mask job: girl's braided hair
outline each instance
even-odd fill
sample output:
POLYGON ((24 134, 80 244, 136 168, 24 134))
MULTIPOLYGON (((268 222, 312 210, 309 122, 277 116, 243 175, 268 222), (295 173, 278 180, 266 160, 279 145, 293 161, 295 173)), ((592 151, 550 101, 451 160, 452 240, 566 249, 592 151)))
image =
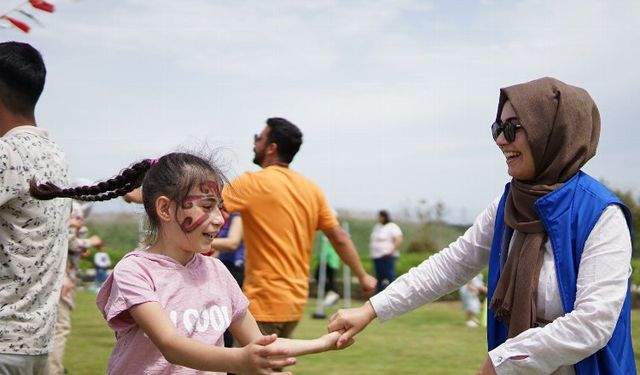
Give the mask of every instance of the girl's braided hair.
POLYGON ((132 165, 113 178, 90 186, 82 186, 71 188, 61 188, 50 182, 38 184, 34 177, 30 183, 30 194, 37 199, 48 200, 59 197, 87 201, 104 201, 122 196, 141 186, 144 207, 148 218, 148 239, 153 238, 160 224, 155 207, 155 202, 158 196, 165 196, 174 202, 182 202, 192 188, 206 181, 212 181, 216 183, 220 192, 227 180, 223 174, 212 162, 194 154, 181 152, 176 152, 165 155, 158 160, 146 159, 132 165))
POLYGON ((30 182, 30 193, 34 198, 42 200, 48 200, 59 197, 68 198, 84 201, 103 201, 122 196, 131 191, 141 186, 143 180, 147 172, 153 164, 153 159, 145 159, 125 169, 118 175, 112 178, 90 186, 82 186, 66 188, 61 188, 50 182, 38 184, 34 177, 30 182))

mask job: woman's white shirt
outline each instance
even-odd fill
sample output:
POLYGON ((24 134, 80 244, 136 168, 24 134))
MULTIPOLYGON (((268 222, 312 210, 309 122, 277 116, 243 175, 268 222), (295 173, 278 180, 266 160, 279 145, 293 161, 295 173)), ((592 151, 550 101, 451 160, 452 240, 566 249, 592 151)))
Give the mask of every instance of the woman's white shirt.
POLYGON ((393 222, 389 222, 385 224, 376 223, 372 231, 370 238, 370 252, 371 258, 375 259, 390 255, 399 256, 398 252, 395 248, 395 239, 402 236, 402 232, 398 225, 393 222))
MULTIPOLYGON (((538 286, 537 307, 537 316, 552 322, 543 327, 532 328, 507 341, 490 352, 490 357, 498 374, 526 373, 531 374, 574 374, 573 365, 603 347, 610 339, 625 298, 630 274, 631 241, 623 211, 616 205, 612 205, 605 210, 591 232, 585 244, 578 274, 576 298, 573 311, 564 315, 556 274, 551 244, 548 240, 538 286), (510 359, 516 356, 528 356, 522 360, 510 359)), ((476 218, 473 225, 461 237, 444 249, 397 279, 383 291, 370 299, 379 320, 383 322, 421 306, 455 290, 470 280, 487 265, 493 236, 495 220, 499 197, 476 218)))

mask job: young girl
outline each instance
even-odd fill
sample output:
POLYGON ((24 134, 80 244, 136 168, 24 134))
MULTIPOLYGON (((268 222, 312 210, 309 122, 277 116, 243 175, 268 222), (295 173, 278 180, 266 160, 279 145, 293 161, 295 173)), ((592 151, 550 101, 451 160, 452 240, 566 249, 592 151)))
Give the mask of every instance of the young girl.
POLYGON ((117 341, 109 360, 109 374, 194 374, 215 373, 270 374, 272 368, 280 368, 296 363, 292 356, 334 349, 338 333, 329 334, 313 340, 289 340, 261 334, 254 318, 247 308, 248 302, 235 280, 219 260, 201 255, 211 250, 211 244, 224 222, 220 209, 220 193, 225 178, 216 168, 200 157, 185 153, 171 153, 157 160, 144 160, 126 169, 118 176, 94 186, 61 189, 50 183, 38 185, 32 180, 31 194, 38 199, 66 197, 90 201, 108 200, 122 195, 142 185, 143 202, 151 230, 150 247, 127 254, 116 266, 98 295, 97 304, 109 325, 115 332, 117 341), (223 348, 223 334, 227 327, 242 346, 238 348, 223 348))

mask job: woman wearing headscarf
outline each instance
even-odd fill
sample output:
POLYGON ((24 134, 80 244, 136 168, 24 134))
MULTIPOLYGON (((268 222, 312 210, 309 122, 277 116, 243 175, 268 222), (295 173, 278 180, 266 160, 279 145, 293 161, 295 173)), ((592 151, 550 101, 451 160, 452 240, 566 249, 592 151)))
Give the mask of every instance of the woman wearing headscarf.
POLYGON ((496 120, 491 129, 496 144, 505 157, 511 181, 505 187, 503 194, 490 204, 463 236, 398 279, 359 308, 337 311, 329 325, 330 330, 346 330, 337 343, 345 343, 376 317, 383 322, 436 299, 458 288, 489 264, 488 355, 477 374, 637 374, 631 340, 630 298, 631 216, 622 201, 600 183, 580 170, 595 155, 600 133, 600 116, 596 106, 587 91, 552 78, 544 78, 501 89, 496 120))

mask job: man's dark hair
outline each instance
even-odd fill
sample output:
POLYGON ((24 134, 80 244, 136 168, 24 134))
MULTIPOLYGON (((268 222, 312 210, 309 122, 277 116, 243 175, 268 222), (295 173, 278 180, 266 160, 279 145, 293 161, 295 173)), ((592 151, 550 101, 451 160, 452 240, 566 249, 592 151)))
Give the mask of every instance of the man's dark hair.
POLYGON ((302 141, 302 134, 298 127, 289 121, 283 118, 269 118, 266 122, 270 129, 266 140, 267 144, 274 143, 278 146, 278 154, 280 160, 286 163, 290 163, 300 148, 302 141))
POLYGON ((41 54, 29 44, 12 41, 0 43, 0 100, 9 111, 15 114, 27 117, 33 117, 35 106, 44 88, 46 73, 46 69, 41 54))

